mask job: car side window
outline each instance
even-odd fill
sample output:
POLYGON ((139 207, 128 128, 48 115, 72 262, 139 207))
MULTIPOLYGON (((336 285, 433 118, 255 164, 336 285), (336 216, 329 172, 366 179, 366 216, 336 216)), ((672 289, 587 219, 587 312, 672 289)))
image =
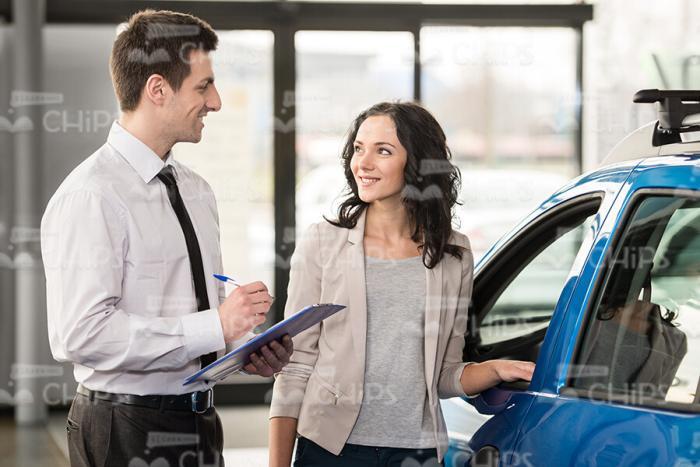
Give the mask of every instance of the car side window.
POLYGON ((487 264, 476 279, 473 297, 470 336, 466 348, 468 358, 479 361, 490 358, 514 358, 535 361, 548 326, 575 259, 585 238, 590 233, 602 198, 596 196, 587 199, 566 203, 545 219, 533 222, 526 233, 519 235, 487 264))
POLYGON ((483 344, 490 344, 519 337, 548 327, 550 321, 563 287, 583 240, 585 233, 590 230, 593 216, 589 216, 573 228, 569 227, 564 229, 562 234, 529 262, 513 279, 496 300, 481 324, 481 336, 483 344))
POLYGON ((671 403, 673 407, 699 406, 698 391, 700 371, 700 200, 689 196, 647 194, 636 203, 607 267, 574 364, 571 368, 569 385, 587 397, 617 400, 630 404, 658 406, 671 403))

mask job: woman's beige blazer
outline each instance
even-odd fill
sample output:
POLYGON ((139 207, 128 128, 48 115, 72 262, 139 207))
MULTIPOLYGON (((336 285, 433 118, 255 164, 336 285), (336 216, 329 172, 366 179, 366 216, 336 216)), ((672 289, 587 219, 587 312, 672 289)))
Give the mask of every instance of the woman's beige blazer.
MULTIPOLYGON (((293 338, 294 350, 290 363, 275 377, 270 416, 298 418, 298 433, 337 455, 345 444, 357 419, 363 398, 364 385, 367 317, 363 242, 365 219, 364 213, 353 229, 337 228, 325 221, 311 226, 298 246, 292 258, 285 318, 308 305, 319 303, 334 303, 348 305, 346 309, 293 338)), ((426 269, 425 352, 425 371, 429 407, 433 420, 435 440, 440 461, 447 449, 448 441, 445 424, 439 405, 439 399, 465 395, 459 379, 466 364, 462 361, 465 333, 467 329, 467 310, 472 290, 473 258, 467 237, 454 231, 450 242, 464 249, 461 261, 448 253, 433 269, 426 269)))

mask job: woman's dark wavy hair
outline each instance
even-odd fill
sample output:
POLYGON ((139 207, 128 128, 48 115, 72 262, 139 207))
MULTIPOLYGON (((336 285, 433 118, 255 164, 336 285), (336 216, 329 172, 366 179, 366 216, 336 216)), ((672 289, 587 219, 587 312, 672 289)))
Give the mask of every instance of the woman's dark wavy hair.
POLYGON ((383 102, 373 106, 359 114, 350 127, 341 157, 348 188, 347 198, 340 205, 337 220, 326 220, 337 227, 354 228, 359 217, 369 204, 360 199, 357 185, 351 170, 351 162, 354 152, 354 143, 360 126, 368 118, 374 116, 389 116, 395 124, 398 138, 407 152, 407 161, 404 171, 405 185, 402 195, 412 229, 411 239, 421 245, 423 263, 428 268, 432 268, 440 262, 446 252, 461 259, 462 252, 460 247, 448 243, 452 230, 452 212, 457 201, 461 180, 459 169, 450 162, 451 156, 444 132, 435 118, 426 109, 415 103, 395 103, 383 102))

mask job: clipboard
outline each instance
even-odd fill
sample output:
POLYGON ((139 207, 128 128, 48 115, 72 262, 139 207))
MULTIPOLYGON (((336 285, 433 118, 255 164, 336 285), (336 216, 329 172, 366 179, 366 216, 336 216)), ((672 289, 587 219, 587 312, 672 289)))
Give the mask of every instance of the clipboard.
POLYGON ((347 307, 343 305, 331 304, 317 304, 308 306, 286 319, 274 325, 264 332, 256 336, 244 344, 231 351, 214 362, 185 379, 184 386, 198 381, 217 382, 225 378, 229 375, 240 370, 250 361, 249 355, 257 351, 263 346, 288 334, 292 337, 347 307))

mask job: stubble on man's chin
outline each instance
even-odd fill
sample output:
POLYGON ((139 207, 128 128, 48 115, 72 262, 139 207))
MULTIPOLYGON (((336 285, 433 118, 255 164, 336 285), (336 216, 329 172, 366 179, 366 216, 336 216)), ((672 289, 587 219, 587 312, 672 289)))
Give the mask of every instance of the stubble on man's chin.
POLYGON ((177 142, 184 143, 193 143, 195 144, 200 142, 202 138, 202 133, 201 132, 197 133, 189 134, 180 138, 177 142))

